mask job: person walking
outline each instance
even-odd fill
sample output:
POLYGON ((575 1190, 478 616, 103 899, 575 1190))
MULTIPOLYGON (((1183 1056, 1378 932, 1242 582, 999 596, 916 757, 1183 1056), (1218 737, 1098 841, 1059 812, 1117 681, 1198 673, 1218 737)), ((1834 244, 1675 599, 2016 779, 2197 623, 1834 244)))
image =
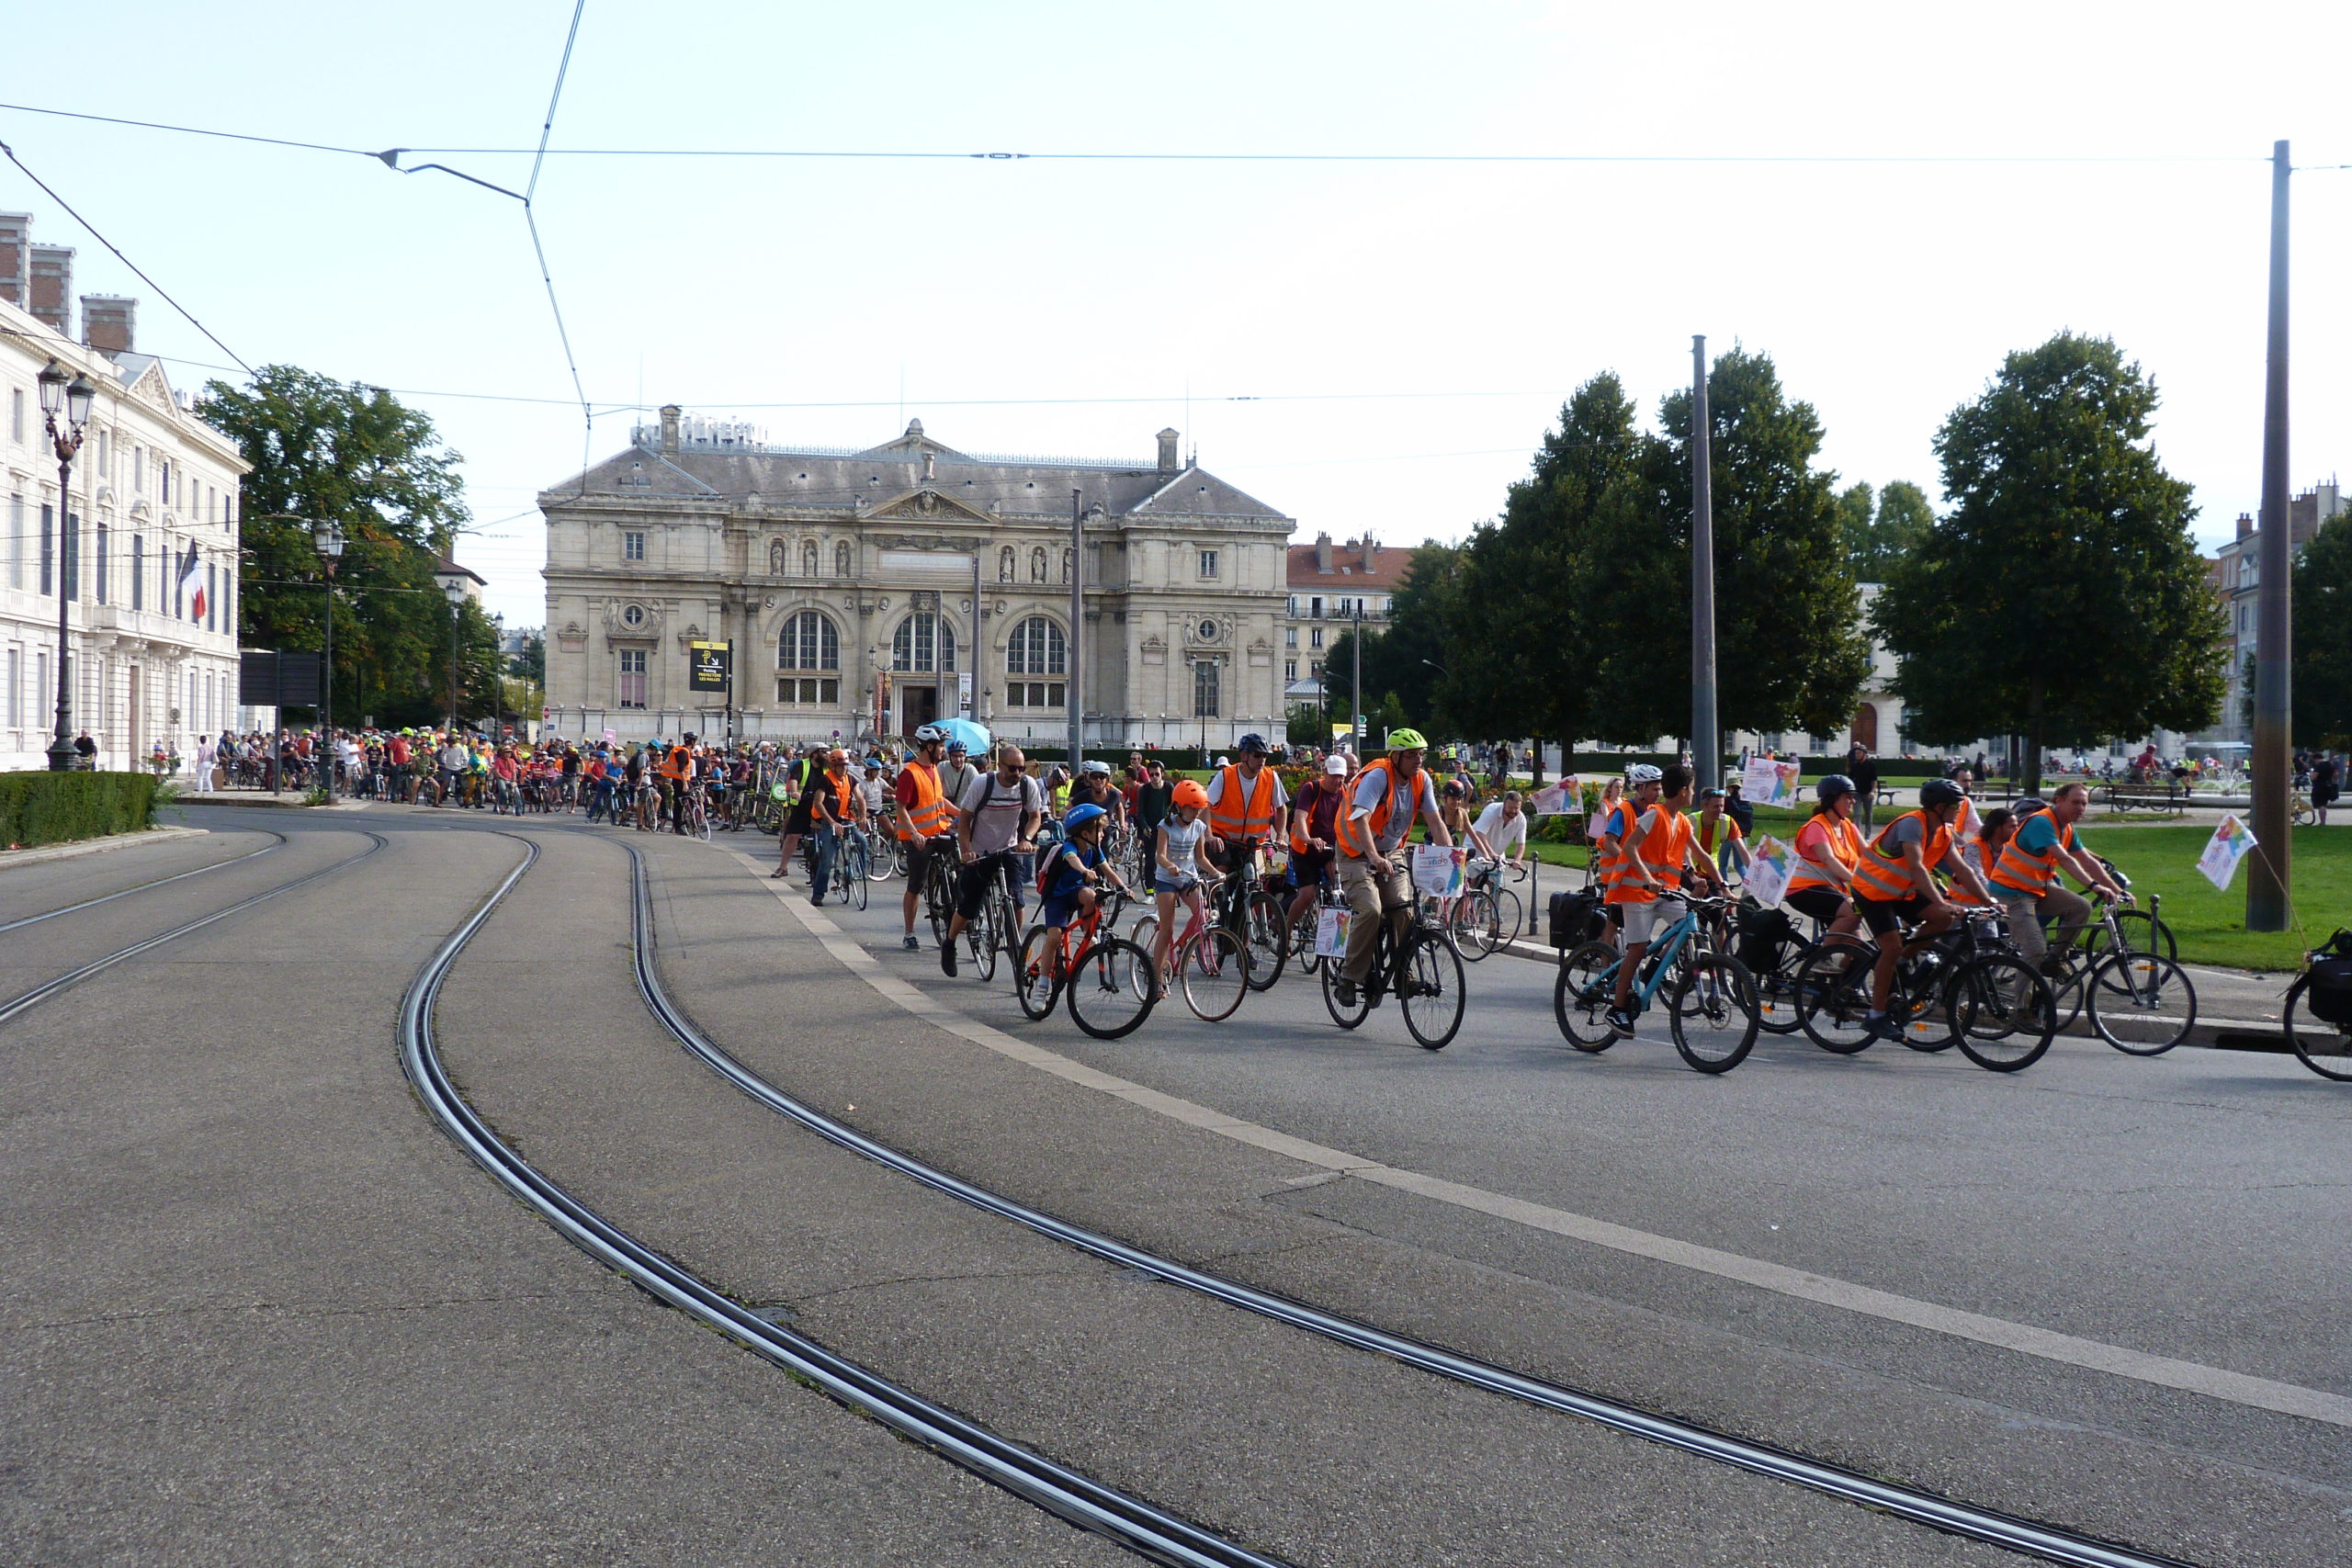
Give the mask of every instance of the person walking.
POLYGON ((1877 765, 1871 750, 1857 739, 1851 745, 1844 772, 1853 782, 1857 808, 1862 829, 1866 834, 1873 829, 1879 781, 1877 765))
POLYGON ((2332 751, 2323 750, 2312 765, 2310 793, 2317 827, 2327 826, 2330 807, 2338 795, 2342 774, 2342 765, 2332 751))
POLYGON ((210 793, 214 789, 212 775, 217 755, 215 745, 208 735, 199 735, 196 750, 196 787, 198 793, 210 793))

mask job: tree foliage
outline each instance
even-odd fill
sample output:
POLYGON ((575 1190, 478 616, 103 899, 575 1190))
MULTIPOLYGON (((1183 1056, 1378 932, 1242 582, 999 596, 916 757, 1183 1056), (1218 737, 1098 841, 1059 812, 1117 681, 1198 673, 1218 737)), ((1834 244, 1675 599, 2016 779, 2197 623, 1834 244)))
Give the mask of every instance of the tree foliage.
POLYGON ((2352 747, 2352 513, 2324 522, 2296 560, 2291 584, 2293 633, 2291 657, 2292 739, 2298 746, 2352 747))
POLYGON ((1935 519, 1924 491, 1917 484, 1897 480, 1874 492, 1868 483, 1859 483, 1839 493, 1837 502, 1839 529, 1849 570, 1857 582, 1883 583, 1896 564, 1922 545, 1935 519))
POLYGON ((2147 439, 2158 396, 2153 382, 2108 339, 2062 333, 2036 348, 2010 354, 1986 392, 1950 415, 1935 442, 1951 510, 1890 575, 1872 609, 1877 627, 1899 662, 1895 684, 1908 709, 1906 728, 1925 739, 1959 742, 1991 734, 2018 733, 2031 741, 2034 773, 2046 746, 2087 744, 2118 735, 2197 728, 2213 720, 2224 688, 2222 616, 2188 526, 2195 515, 2190 486, 2165 472, 2147 439))
MULTIPOLYGON (((431 421, 379 389, 336 382, 294 367, 270 366, 245 389, 215 381, 208 386, 203 417, 236 441, 253 469, 244 479, 239 612, 241 640, 249 647, 318 649, 322 642, 321 564, 309 530, 311 520, 338 522, 346 538, 334 598, 334 704, 339 721, 372 715, 380 725, 422 724, 440 716, 448 698, 452 611, 433 580, 437 557, 447 554, 467 518, 457 455, 441 445, 431 421)), ((494 627, 477 604, 467 603, 458 615, 460 715, 477 716, 492 710, 500 660, 494 627)))

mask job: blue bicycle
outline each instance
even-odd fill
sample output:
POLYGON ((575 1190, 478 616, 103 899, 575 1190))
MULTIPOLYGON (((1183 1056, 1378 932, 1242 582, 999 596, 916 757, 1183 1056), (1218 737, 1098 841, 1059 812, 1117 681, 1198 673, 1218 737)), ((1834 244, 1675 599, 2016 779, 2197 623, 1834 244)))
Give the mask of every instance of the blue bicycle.
MULTIPOLYGON (((1757 990, 1753 977, 1738 960, 1715 949, 1714 939, 1729 903, 1724 897, 1688 899, 1681 916, 1652 938, 1635 977, 1628 1009, 1638 1018, 1663 991, 1670 1033, 1679 1054, 1692 1068, 1710 1075, 1729 1072, 1747 1055, 1758 1032, 1757 990)), ((1605 1051, 1622 1036, 1610 1021, 1623 954, 1611 942, 1593 941, 1564 955, 1555 978, 1555 1010, 1559 1029, 1571 1046, 1592 1055, 1605 1051)))

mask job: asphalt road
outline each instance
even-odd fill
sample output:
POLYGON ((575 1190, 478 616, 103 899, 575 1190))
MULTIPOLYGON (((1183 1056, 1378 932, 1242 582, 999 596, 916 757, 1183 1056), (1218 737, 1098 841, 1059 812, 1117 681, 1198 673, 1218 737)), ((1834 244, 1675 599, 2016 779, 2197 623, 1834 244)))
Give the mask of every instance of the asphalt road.
MULTIPOLYGON (((787 901, 734 852, 772 858, 773 840, 711 846, 629 833, 652 867, 664 980, 707 1032, 778 1085, 959 1174, 1171 1256, 1508 1364, 1888 1477, 2201 1562, 2304 1563, 2352 1558, 2352 1345, 2340 1330, 2346 1104, 2290 1059, 2186 1050, 2146 1063, 2074 1040, 2013 1077, 1884 1046, 1849 1059, 1769 1037, 1726 1078, 1690 1072, 1657 1028, 1591 1058, 1558 1041, 1545 966, 1498 956, 1473 968, 1463 1036, 1441 1055, 1413 1046, 1390 1006, 1345 1034, 1295 975, 1214 1027, 1167 1003, 1127 1041, 1093 1040, 898 947, 897 884, 865 915, 787 901)), ((393 842, 365 865, 227 919, 0 1026, 0 1229, 15 1262, 0 1302, 0 1561, 1113 1561, 1118 1554, 902 1444, 614 1281, 497 1194, 421 1115, 393 1059, 391 1004, 433 946, 520 858, 489 819, 379 808, 341 814, 191 812, 218 836, 0 872, 0 923, 257 848, 263 825, 294 838, 271 854, 0 936, 0 994, 359 852, 370 827, 393 842)), ((1979 1562, 1999 1554, 1332 1348, 1094 1263, 910 1185, 789 1127, 690 1062, 642 1011, 628 973, 627 854, 561 818, 525 821, 547 852, 452 976, 440 1029, 468 1097, 537 1163, 648 1241, 832 1345, 1069 1461, 1296 1562, 1979 1562)))

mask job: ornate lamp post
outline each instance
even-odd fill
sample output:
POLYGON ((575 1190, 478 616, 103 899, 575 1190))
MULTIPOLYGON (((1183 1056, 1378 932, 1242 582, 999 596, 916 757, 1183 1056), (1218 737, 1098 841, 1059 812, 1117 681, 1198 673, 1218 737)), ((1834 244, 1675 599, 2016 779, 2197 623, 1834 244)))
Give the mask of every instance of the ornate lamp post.
POLYGON ((464 574, 457 572, 436 572, 435 579, 449 603, 451 616, 450 684, 447 728, 453 731, 457 728, 458 636, 460 614, 466 594, 464 574))
POLYGON ((334 574, 346 541, 337 523, 322 519, 311 524, 312 541, 321 558, 325 581, 324 628, 320 717, 322 780, 329 805, 334 801, 337 756, 332 724, 333 638, 333 601, 334 574))
POLYGON ((38 378, 40 401, 59 467, 57 587, 58 594, 58 677, 54 737, 47 750, 49 771, 71 771, 76 760, 71 729, 71 693, 69 671, 69 588, 78 588, 76 563, 78 538, 71 513, 70 475, 72 464, 83 443, 96 389, 80 374, 71 376, 52 359, 38 378))

